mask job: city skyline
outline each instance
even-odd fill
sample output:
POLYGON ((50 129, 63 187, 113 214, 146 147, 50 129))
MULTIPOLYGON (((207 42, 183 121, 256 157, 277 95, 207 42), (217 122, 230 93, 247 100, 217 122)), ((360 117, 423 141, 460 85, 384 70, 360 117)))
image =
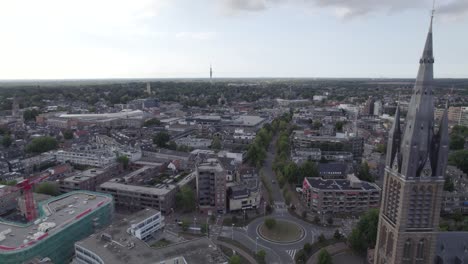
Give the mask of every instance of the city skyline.
MULTIPOLYGON (((0 3, 0 23, 9 26, 0 28, 0 33, 7 41, 0 43, 0 79, 81 79, 110 78, 209 78, 209 66, 211 62, 216 71, 213 78, 252 77, 335 78, 413 78, 415 74, 414 63, 418 61, 418 48, 427 28, 424 18, 430 15, 431 0, 411 1, 380 1, 376 3, 365 1, 336 1, 332 4, 319 0, 313 1, 226 0, 217 2, 205 0, 195 3, 185 0, 170 1, 160 0, 118 1, 101 1, 97 4, 86 1, 71 5, 52 0, 36 3, 26 0, 13 3, 0 3)), ((463 70, 465 61, 459 56, 468 44, 468 38, 461 34, 467 26, 468 3, 457 1, 440 1, 436 4, 437 14, 434 26, 441 36, 434 44, 439 52, 437 78, 461 78, 468 77, 463 70)))

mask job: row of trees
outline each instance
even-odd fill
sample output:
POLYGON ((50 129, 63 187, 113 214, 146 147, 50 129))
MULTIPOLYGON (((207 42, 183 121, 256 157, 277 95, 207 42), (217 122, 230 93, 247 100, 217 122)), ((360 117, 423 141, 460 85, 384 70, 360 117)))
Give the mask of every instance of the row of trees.
POLYGON ((247 152, 246 157, 247 161, 250 165, 260 167, 262 166, 267 154, 267 150, 271 141, 272 137, 275 132, 271 124, 265 124, 258 132, 254 141, 250 146, 247 152))

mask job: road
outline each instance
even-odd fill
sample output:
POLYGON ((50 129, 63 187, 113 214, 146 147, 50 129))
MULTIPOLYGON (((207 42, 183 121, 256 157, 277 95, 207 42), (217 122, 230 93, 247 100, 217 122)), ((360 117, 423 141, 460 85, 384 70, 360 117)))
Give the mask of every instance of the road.
POLYGON ((267 153, 267 156, 264 163, 262 170, 267 180, 268 184, 270 184, 272 191, 273 200, 275 205, 283 205, 285 204, 281 189, 277 181, 275 172, 273 170, 273 162, 275 157, 276 151, 276 142, 278 137, 276 136, 272 139, 272 143, 271 143, 267 153), (276 183, 271 183, 274 181, 276 183))
POLYGON ((316 241, 319 235, 323 234, 327 237, 333 236, 335 229, 318 226, 308 223, 289 214, 282 193, 282 191, 277 182, 275 174, 272 167, 276 151, 276 141, 277 137, 274 137, 268 150, 267 155, 262 171, 271 187, 274 204, 274 212, 268 216, 276 219, 293 222, 303 228, 303 235, 301 239, 292 243, 278 243, 266 240, 260 237, 257 232, 258 227, 263 224, 265 217, 258 218, 245 227, 241 228, 231 227, 224 226, 221 231, 220 236, 236 240, 254 251, 263 249, 266 253, 266 259, 267 263, 275 263, 279 264, 294 263, 294 257, 297 252, 302 249, 304 244, 308 242, 312 244, 316 241), (272 181, 276 182, 273 185, 272 181))

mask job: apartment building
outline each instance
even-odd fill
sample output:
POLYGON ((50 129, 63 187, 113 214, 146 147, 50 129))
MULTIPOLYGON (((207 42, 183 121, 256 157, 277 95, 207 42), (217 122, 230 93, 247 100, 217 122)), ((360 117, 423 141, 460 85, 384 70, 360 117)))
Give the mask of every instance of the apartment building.
POLYGON ((196 174, 197 172, 196 181, 197 197, 200 211, 203 213, 214 213, 212 212, 223 213, 226 211, 226 181, 227 175, 226 171, 222 166, 220 161, 215 158, 208 158, 201 162, 197 165, 196 174))
POLYGON ((376 184, 362 181, 352 174, 351 174, 345 179, 304 178, 302 189, 302 197, 308 207, 312 212, 324 215, 341 213, 350 214, 357 214, 365 212, 369 210, 369 208, 378 208, 380 204, 380 196, 381 190, 376 184))

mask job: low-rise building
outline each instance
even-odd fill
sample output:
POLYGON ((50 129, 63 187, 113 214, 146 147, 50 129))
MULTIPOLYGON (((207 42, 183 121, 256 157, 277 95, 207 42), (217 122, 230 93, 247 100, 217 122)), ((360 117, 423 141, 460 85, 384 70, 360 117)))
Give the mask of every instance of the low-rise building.
POLYGON ((255 209, 260 207, 261 198, 261 182, 258 175, 257 171, 253 168, 242 168, 239 173, 238 179, 234 182, 228 184, 227 194, 228 200, 229 198, 228 209, 230 211, 238 211, 242 210, 255 209))
POLYGON ((127 230, 127 234, 128 233, 134 236, 139 239, 144 241, 151 237, 154 233, 160 230, 164 227, 164 218, 159 211, 153 209, 147 208, 132 215, 130 221, 130 226, 127 230))
POLYGON ((155 249, 149 246, 141 240, 126 232, 126 228, 132 223, 125 219, 111 226, 104 230, 92 235, 87 238, 75 243, 75 261, 79 264, 99 264, 108 263, 117 264, 140 263, 177 264, 228 264, 227 260, 219 249, 209 238, 205 237, 173 244, 165 247, 155 249))
POLYGON ((132 211, 135 211, 147 208, 153 208, 160 211, 163 214, 169 214, 175 207, 175 196, 178 189, 178 185, 168 184, 160 184, 153 187, 130 185, 118 179, 114 179, 100 185, 98 188, 99 192, 111 194, 114 198, 116 206, 132 211))
POLYGON ((62 193, 69 192, 75 190, 83 190, 96 191, 96 188, 101 184, 115 177, 119 174, 120 170, 120 166, 118 164, 114 164, 104 168, 94 168, 83 171, 76 172, 71 176, 66 178, 60 179, 59 184, 59 188, 62 193))
POLYGON ((303 182, 302 191, 302 197, 308 207, 312 212, 324 215, 329 214, 345 213, 346 214, 357 214, 365 212, 371 208, 379 208, 380 194, 381 190, 376 184, 362 181, 352 174, 350 174, 347 179, 333 179, 311 178, 305 178, 303 182))

